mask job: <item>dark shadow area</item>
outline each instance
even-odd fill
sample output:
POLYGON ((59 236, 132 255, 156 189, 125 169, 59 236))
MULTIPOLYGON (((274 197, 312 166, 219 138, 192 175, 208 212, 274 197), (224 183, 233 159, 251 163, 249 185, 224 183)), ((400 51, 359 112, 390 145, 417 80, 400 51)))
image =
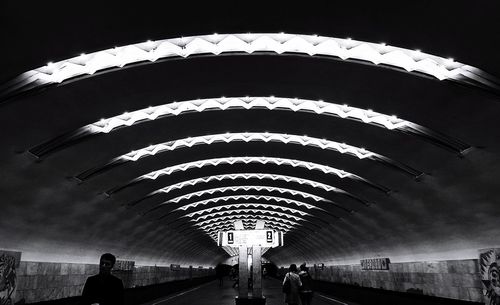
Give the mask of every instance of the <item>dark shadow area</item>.
MULTIPOLYGON (((163 297, 206 283, 215 279, 215 276, 208 276, 210 277, 188 279, 153 285, 125 289, 124 298, 125 299, 124 304, 129 305, 141 304, 163 297)), ((50 301, 38 302, 29 304, 45 305, 49 304, 60 305, 76 305, 80 304, 81 297, 72 297, 50 301)), ((18 305, 25 304, 23 299, 15 304, 18 305)))
POLYGON ((365 305, 377 304, 392 305, 423 305, 465 305, 484 304, 482 303, 463 301, 437 297, 422 295, 410 292, 406 293, 356 286, 334 283, 323 281, 314 281, 314 287, 317 292, 335 296, 335 298, 341 299, 358 303, 365 305))

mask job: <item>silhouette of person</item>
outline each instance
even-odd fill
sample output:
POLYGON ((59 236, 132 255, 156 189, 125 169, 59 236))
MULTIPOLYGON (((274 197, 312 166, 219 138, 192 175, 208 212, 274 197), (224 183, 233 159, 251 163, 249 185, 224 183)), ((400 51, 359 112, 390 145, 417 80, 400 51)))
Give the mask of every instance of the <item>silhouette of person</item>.
POLYGON ((297 273, 298 272, 296 264, 291 264, 289 268, 289 272, 286 274, 284 279, 282 285, 284 285, 286 281, 290 281, 290 289, 289 291, 285 293, 285 303, 289 305, 301 305, 301 301, 299 293, 300 288, 302 284, 300 277, 297 273))
POLYGON ((312 278, 309 273, 305 261, 300 267, 300 272, 298 273, 301 281, 302 282, 302 286, 300 292, 301 301, 302 305, 310 305, 313 295, 313 285, 312 278))
POLYGON ((218 264, 215 269, 216 269, 216 275, 219 281, 219 287, 222 287, 223 285, 223 279, 224 273, 223 266, 220 264, 218 264))
POLYGON ((115 256, 109 253, 106 253, 101 256, 99 266, 99 274, 87 278, 82 294, 82 304, 85 305, 93 304, 106 305, 123 305, 124 301, 123 294, 123 290, 124 290, 122 281, 110 273, 116 261, 115 256))
POLYGON ((239 286, 239 278, 237 269, 234 266, 231 270, 231 278, 234 282, 232 286, 232 288, 240 287, 239 286))

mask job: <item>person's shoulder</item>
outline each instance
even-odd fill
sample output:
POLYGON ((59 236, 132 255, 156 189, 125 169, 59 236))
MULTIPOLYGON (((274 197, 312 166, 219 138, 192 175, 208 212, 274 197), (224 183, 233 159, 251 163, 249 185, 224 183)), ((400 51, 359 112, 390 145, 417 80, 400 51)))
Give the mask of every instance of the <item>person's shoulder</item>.
POLYGON ((86 279, 86 286, 92 286, 98 284, 99 281, 98 276, 99 278, 99 274, 94 275, 90 276, 86 279))
POLYGON ((87 279, 87 281, 95 281, 99 278, 99 274, 94 274, 96 275, 89 276, 87 279))
POLYGON ((118 277, 112 274, 111 273, 110 277, 112 280, 113 281, 117 283, 122 283, 122 280, 118 277))

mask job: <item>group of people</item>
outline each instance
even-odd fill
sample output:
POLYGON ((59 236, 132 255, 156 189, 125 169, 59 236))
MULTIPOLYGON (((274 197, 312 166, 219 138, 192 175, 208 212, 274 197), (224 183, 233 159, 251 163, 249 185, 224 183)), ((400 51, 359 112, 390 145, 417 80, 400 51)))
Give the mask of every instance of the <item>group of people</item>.
MULTIPOLYGON (((98 304, 103 305, 111 304, 116 305, 122 305, 124 301, 124 289, 122 281, 110 273, 116 261, 116 257, 109 253, 106 253, 101 256, 99 266, 99 274, 89 277, 86 282, 82 294, 82 305, 98 304)), ((290 264, 289 271, 285 276, 283 282, 283 286, 287 286, 285 293, 285 303, 289 305, 310 305, 313 294, 313 281, 304 262, 300 267, 300 272, 295 264, 290 264)), ((233 287, 237 286, 237 271, 232 267, 231 274, 235 282, 233 287)), ((217 275, 219 276, 219 285, 222 285, 222 271, 220 270, 217 275)))
POLYGON ((289 268, 289 272, 285 276, 283 280, 283 286, 288 286, 285 292, 285 303, 289 305, 310 305, 312 300, 313 292, 313 285, 312 278, 309 273, 305 262, 300 267, 300 272, 297 268, 296 264, 291 264, 289 268))

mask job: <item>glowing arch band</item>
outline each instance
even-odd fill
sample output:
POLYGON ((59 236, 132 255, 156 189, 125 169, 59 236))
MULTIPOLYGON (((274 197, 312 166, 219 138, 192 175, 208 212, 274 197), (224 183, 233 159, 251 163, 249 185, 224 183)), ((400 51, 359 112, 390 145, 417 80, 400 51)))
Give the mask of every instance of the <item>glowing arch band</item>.
POLYGON ((219 216, 239 214, 243 213, 244 214, 254 213, 258 215, 266 215, 284 217, 288 219, 291 219, 295 221, 306 221, 304 218, 289 214, 276 211, 272 211, 260 209, 230 209, 232 210, 224 211, 214 212, 207 214, 201 216, 196 218, 191 218, 196 222, 219 216))
MULTIPOLYGON (((207 230, 214 230, 219 228, 222 226, 226 227, 227 226, 232 226, 234 229, 234 223, 231 221, 226 221, 224 222, 220 222, 205 226, 200 226, 200 228, 207 230)), ((289 229, 294 228, 294 226, 292 226, 280 223, 275 222, 271 223, 272 222, 266 222, 266 226, 272 225, 277 226, 281 226, 281 227, 289 229)), ((247 226, 255 227, 256 223, 256 220, 246 220, 248 221, 243 221, 243 225, 249 227, 247 226)))
POLYGON ((270 142, 291 143, 300 145, 317 147, 323 149, 334 150, 343 154, 347 154, 355 156, 360 159, 370 158, 370 159, 381 156, 370 151, 343 143, 306 136, 302 136, 290 134, 271 133, 267 132, 261 133, 256 133, 246 132, 244 133, 233 133, 215 134, 203 136, 191 137, 162 143, 139 149, 115 158, 114 160, 132 161, 136 161, 141 158, 155 155, 164 151, 171 151, 179 148, 190 147, 203 144, 242 142, 251 142, 255 141, 270 142))
MULTIPOLYGON (((234 224, 229 222, 229 223, 225 224, 221 224, 215 227, 209 228, 199 228, 209 235, 215 235, 220 231, 234 230, 234 224)), ((266 229, 270 229, 269 228, 277 230, 277 231, 288 232, 296 228, 291 227, 287 227, 280 224, 266 224, 266 229)), ((251 223, 250 222, 246 223, 243 223, 244 229, 247 230, 251 230, 255 228, 255 222, 251 223)))
MULTIPOLYGON (((257 200, 274 201, 298 206, 299 207, 303 207, 310 210, 313 209, 317 209, 329 214, 333 216, 338 218, 339 217, 328 212, 323 209, 307 203, 301 201, 285 198, 274 196, 252 195, 233 195, 231 196, 227 196, 211 198, 206 200, 198 201, 182 206, 174 210, 175 211, 185 210, 196 207, 200 205, 206 205, 210 203, 216 203, 220 201, 235 201, 243 199, 246 200, 257 200)), ((354 211, 346 208, 334 202, 328 200, 323 202, 329 204, 348 213, 353 213, 354 211)), ((166 202, 155 207, 150 210, 156 209, 162 205, 170 203, 166 202)))
POLYGON ((277 174, 261 173, 235 173, 233 174, 225 174, 202 177, 181 182, 156 190, 137 200, 128 204, 130 206, 134 206, 142 201, 146 199, 162 193, 168 194, 171 190, 181 189, 187 186, 193 186, 198 184, 207 183, 214 181, 245 179, 245 180, 252 179, 280 181, 290 182, 322 189, 328 192, 333 192, 345 195, 365 205, 370 205, 367 201, 344 190, 320 182, 296 177, 277 174))
POLYGON ((172 166, 145 174, 136 178, 125 184, 106 191, 106 194, 110 195, 132 185, 140 182, 144 180, 154 180, 164 175, 169 175, 178 171, 185 171, 194 168, 201 168, 208 165, 217 166, 222 164, 225 165, 258 163, 263 164, 285 165, 295 167, 299 167, 307 169, 320 171, 326 174, 332 174, 336 175, 340 178, 346 178, 363 182, 383 192, 387 193, 391 190, 383 186, 371 182, 366 179, 351 173, 321 164, 294 159, 290 159, 270 157, 227 157, 225 158, 217 158, 201 160, 180 164, 172 166))
POLYGON ((167 151, 171 151, 182 148, 205 144, 243 142, 276 142, 286 144, 294 144, 309 147, 313 147, 328 150, 332 150, 340 153, 354 156, 360 159, 370 159, 400 170, 415 177, 421 176, 422 172, 414 169, 409 166, 384 156, 365 149, 325 139, 321 139, 307 136, 302 136, 290 134, 272 133, 265 132, 263 133, 246 133, 232 133, 216 134, 185 138, 148 146, 117 157, 104 165, 88 170, 81 174, 77 175, 78 178, 94 176, 95 174, 104 172, 105 170, 130 161, 135 162, 142 158, 155 155, 167 151))
MULTIPOLYGON (((224 230, 234 230, 234 225, 231 223, 225 225, 221 225, 217 227, 208 229, 200 228, 203 230, 208 234, 211 235, 217 234, 218 231, 224 230)), ((268 228, 276 229, 280 231, 287 232, 291 230, 292 229, 281 226, 278 226, 270 224, 267 225, 268 228)), ((250 230, 254 229, 255 225, 256 224, 248 224, 243 223, 244 227, 246 230, 250 230)))
MULTIPOLYGON (((35 156, 42 157, 83 138, 102 133, 108 133, 117 129, 170 116, 175 116, 191 112, 200 112, 211 110, 262 109, 313 113, 332 116, 340 118, 353 120, 391 130, 395 130, 420 137, 433 143, 459 153, 469 148, 470 145, 412 122, 369 110, 321 101, 272 97, 233 97, 231 98, 217 98, 190 100, 161 105, 138 110, 95 122, 38 145, 28 150, 35 156)), ((83 175, 80 179, 86 179, 83 175)))
POLYGON ((207 194, 222 193, 230 191, 230 192, 255 190, 255 191, 278 192, 282 194, 289 194, 295 196, 300 196, 306 199, 311 199, 318 202, 323 201, 328 202, 332 202, 325 198, 304 192, 285 188, 267 186, 253 185, 239 185, 237 186, 222 187, 216 188, 208 189, 186 194, 172 199, 168 200, 169 203, 178 203, 183 200, 188 200, 193 197, 199 197, 203 196, 207 194))
MULTIPOLYGON (((216 229, 222 226, 232 226, 234 230, 234 220, 227 220, 223 221, 215 222, 209 224, 197 226, 205 230, 211 230, 216 229)), ((291 229, 295 227, 295 225, 290 225, 282 222, 267 220, 265 222, 265 226, 271 225, 285 227, 283 228, 291 229)), ((257 219, 242 219, 242 223, 247 226, 251 226, 255 227, 255 225, 257 221, 257 219)))
POLYGON ((4 98, 39 87, 57 83, 61 83, 71 78, 88 75, 111 68, 120 68, 126 65, 141 62, 154 62, 158 60, 176 57, 187 57, 197 55, 218 55, 224 53, 253 53, 264 52, 274 54, 297 54, 315 56, 325 56, 343 60, 359 60, 377 65, 385 65, 394 67, 410 72, 415 71, 434 77, 440 80, 452 80, 460 83, 498 90, 500 86, 500 81, 496 78, 477 68, 447 59, 417 51, 380 44, 366 42, 349 39, 343 39, 311 35, 306 35, 266 33, 254 34, 220 34, 186 37, 144 42, 100 51, 75 57, 57 62, 26 72, 0 87, 0 98, 4 98))
POLYGON ((246 214, 248 215, 242 214, 244 215, 236 215, 216 217, 206 220, 192 223, 197 226, 201 226, 218 222, 229 221, 239 220, 252 219, 277 222, 295 226, 300 225, 298 222, 293 221, 286 218, 273 216, 263 215, 254 215, 246 214))
MULTIPOLYGON (((211 203, 217 203, 221 201, 225 201, 250 200, 259 200, 272 201, 284 203, 291 205, 295 205, 300 207, 304 207, 308 209, 318 209, 323 210, 320 208, 310 204, 296 200, 274 196, 254 195, 234 195, 228 196, 216 197, 200 201, 197 201, 174 209, 171 213, 178 211, 185 211, 188 209, 197 207, 201 205, 207 205, 211 203)), ((173 203, 169 201, 157 205, 144 212, 143 215, 147 214, 160 208, 164 207, 168 205, 173 205, 173 203)))
POLYGON ((346 191, 340 189, 323 183, 301 178, 296 177, 277 174, 259 173, 235 173, 233 174, 224 174, 211 176, 207 176, 200 178, 189 180, 174 184, 168 186, 158 190, 150 193, 152 195, 160 193, 168 193, 173 190, 177 189, 181 189, 186 186, 193 186, 197 184, 203 183, 207 183, 213 181, 231 180, 242 179, 248 180, 249 179, 257 179, 261 180, 265 179, 277 181, 278 180, 289 182, 297 183, 303 185, 307 185, 316 188, 320 188, 326 191, 330 192, 347 193, 346 191))

